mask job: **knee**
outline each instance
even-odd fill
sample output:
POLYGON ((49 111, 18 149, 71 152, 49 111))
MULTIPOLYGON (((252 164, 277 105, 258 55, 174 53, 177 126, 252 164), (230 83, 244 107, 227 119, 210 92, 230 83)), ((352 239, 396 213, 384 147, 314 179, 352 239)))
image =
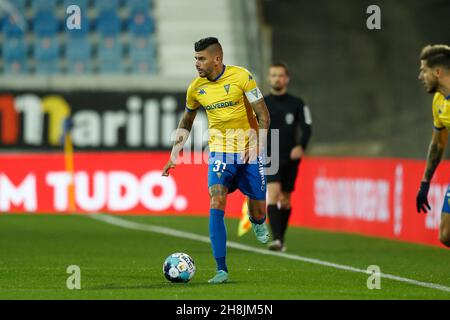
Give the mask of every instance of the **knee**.
POLYGON ((260 202, 262 203, 255 204, 249 203, 249 208, 248 206, 249 211, 249 215, 254 218, 258 220, 264 217, 266 213, 266 206, 265 202, 260 202))
POLYGON ((281 197, 280 200, 280 208, 284 210, 287 210, 291 208, 291 201, 289 197, 281 197))
POLYGON ((268 205, 277 205, 278 201, 277 202, 277 197, 273 197, 272 195, 272 198, 269 194, 268 201, 268 205))
POLYGON ((225 196, 211 196, 210 199, 210 208, 213 209, 225 210, 226 198, 225 196))
POLYGON ((290 201, 281 201, 280 204, 280 209, 284 210, 288 210, 291 209, 291 205, 290 201))
POLYGON ((250 214, 251 216, 256 217, 261 217, 265 215, 266 213, 266 208, 259 207, 255 207, 253 208, 249 208, 250 214))
POLYGON ((268 205, 277 205, 278 201, 278 200, 280 197, 280 193, 276 192, 268 192, 268 205))

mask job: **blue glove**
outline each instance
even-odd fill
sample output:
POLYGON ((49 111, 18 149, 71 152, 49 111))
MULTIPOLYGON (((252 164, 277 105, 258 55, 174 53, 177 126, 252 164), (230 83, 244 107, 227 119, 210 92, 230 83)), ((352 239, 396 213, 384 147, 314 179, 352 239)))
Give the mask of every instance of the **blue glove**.
POLYGON ((427 198, 429 190, 430 184, 429 182, 425 182, 423 181, 420 186, 416 199, 416 204, 418 213, 421 213, 421 209, 424 213, 427 213, 427 207, 429 211, 430 210, 432 210, 428 202, 427 198))

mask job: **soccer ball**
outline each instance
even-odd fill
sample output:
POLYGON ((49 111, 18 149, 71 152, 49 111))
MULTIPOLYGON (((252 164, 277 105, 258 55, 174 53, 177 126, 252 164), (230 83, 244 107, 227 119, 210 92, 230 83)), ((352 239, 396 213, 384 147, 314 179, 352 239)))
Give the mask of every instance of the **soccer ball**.
POLYGON ((163 271, 164 275, 169 281, 174 282, 182 282, 186 283, 192 279, 195 273, 196 269, 195 264, 192 258, 188 255, 184 253, 175 253, 167 257, 163 265, 163 271))

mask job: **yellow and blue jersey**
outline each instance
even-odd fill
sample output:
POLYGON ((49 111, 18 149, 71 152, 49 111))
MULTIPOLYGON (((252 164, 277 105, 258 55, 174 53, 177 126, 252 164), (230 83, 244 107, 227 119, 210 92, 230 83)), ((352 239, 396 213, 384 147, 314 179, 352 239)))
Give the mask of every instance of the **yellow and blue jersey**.
POLYGON ((186 108, 189 111, 193 111, 201 107, 205 109, 207 114, 210 132, 209 145, 211 152, 237 153, 248 149, 249 143, 249 139, 247 135, 242 133, 250 129, 258 130, 259 128, 256 116, 250 104, 253 102, 263 98, 254 78, 250 72, 240 66, 225 66, 222 72, 213 82, 205 78, 197 77, 191 83, 187 91, 186 108))
MULTIPOLYGON (((432 106, 433 120, 433 125, 436 130, 450 129, 450 96, 445 97, 442 93, 436 93, 434 97, 432 106)), ((443 206, 441 212, 448 214, 450 213, 450 186, 449 186, 446 193, 443 206)))
POLYGON ((450 96, 445 97, 440 93, 436 93, 434 97, 432 106, 433 118, 433 124, 436 130, 441 130, 445 128, 450 129, 450 96))

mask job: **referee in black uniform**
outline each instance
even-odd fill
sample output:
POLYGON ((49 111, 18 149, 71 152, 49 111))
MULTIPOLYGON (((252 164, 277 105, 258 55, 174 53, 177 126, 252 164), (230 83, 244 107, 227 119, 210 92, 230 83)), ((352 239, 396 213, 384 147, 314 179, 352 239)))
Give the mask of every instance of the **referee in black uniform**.
MULTIPOLYGON (((265 97, 265 102, 269 110, 271 121, 269 130, 279 129, 279 161, 280 165, 279 170, 276 174, 267 176, 268 203, 268 212, 270 224, 272 232, 273 240, 269 245, 269 249, 275 251, 285 251, 286 249, 284 237, 287 229, 289 218, 291 214, 291 195, 294 190, 295 182, 297 176, 299 164, 306 149, 311 136, 312 128, 312 121, 310 111, 301 98, 296 97, 287 93, 287 88, 290 79, 289 72, 285 64, 281 63, 276 63, 270 66, 269 75, 269 82, 271 89, 271 94, 265 97)), ((268 150, 271 150, 270 131, 268 137, 268 150)))

